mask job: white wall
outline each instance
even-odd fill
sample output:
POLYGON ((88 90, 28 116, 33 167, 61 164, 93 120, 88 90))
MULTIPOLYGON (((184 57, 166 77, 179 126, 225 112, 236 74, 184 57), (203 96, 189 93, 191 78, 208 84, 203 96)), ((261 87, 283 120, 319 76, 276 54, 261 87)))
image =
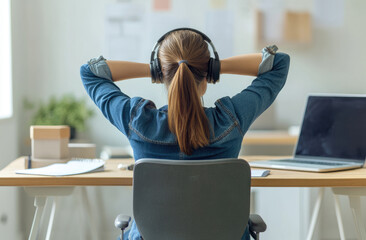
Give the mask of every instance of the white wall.
MULTIPOLYGON (((1 238, 8 239, 21 239, 22 229, 19 223, 20 220, 19 215, 19 193, 18 188, 12 187, 0 187, 0 226, 1 238)), ((9 119, 4 119, 0 120, 0 151, 1 155, 0 164, 0 169, 4 168, 5 166, 17 157, 17 135, 16 126, 14 118, 9 119)))
MULTIPOLYGON (((2 239, 22 239, 23 229, 20 223, 20 219, 21 208, 19 198, 19 188, 13 187, 0 187, 0 231, 2 239)), ((0 169, 4 168, 8 164, 19 156, 18 145, 18 136, 17 121, 19 116, 19 112, 17 106, 18 102, 18 97, 22 95, 18 90, 18 86, 15 80, 12 87, 13 95, 13 116, 5 119, 0 119, 0 151, 1 155, 0 162, 0 169)), ((13 64, 18 61, 21 56, 19 49, 13 48, 15 49, 11 49, 13 56, 12 58, 13 64)), ((13 30, 12 31, 12 47, 18 43, 18 39, 13 30)), ((12 27, 16 26, 18 22, 14 17, 12 11, 11 21, 12 27)), ((19 76, 18 72, 12 71, 13 79, 15 79, 19 76)), ((21 14, 21 10, 17 13, 21 14)))
MULTIPOLYGON (((24 96, 33 101, 47 100, 51 95, 59 96, 65 93, 73 93, 78 97, 86 97, 79 75, 79 67, 89 59, 104 54, 104 22, 105 4, 117 2, 113 0, 67 0, 63 1, 51 0, 12 0, 12 13, 16 16, 13 30, 16 37, 13 42, 14 56, 14 73, 16 105, 17 124, 11 123, 10 127, 0 125, 1 134, 0 141, 7 141, 15 132, 18 138, 9 141, 18 141, 14 148, 19 147, 19 152, 15 150, 7 151, 11 160, 17 155, 29 154, 30 147, 27 143, 29 136, 29 125, 30 113, 23 110, 21 103, 24 96)), ((366 33, 360 26, 366 19, 363 11, 366 7, 366 2, 360 0, 344 1, 345 7, 344 25, 331 29, 313 28, 313 43, 306 45, 279 45, 281 51, 291 54, 291 66, 287 84, 276 101, 275 114, 277 127, 285 128, 291 125, 300 124, 307 94, 311 92, 333 92, 366 93, 366 73, 362 71, 366 58, 364 43, 366 39, 366 33)), ((253 1, 237 1, 238 7, 234 10, 243 13, 236 18, 234 52, 237 54, 257 51, 254 46, 254 40, 253 1)), ((122 210, 129 211, 130 207, 129 189, 117 188, 108 188, 101 190, 90 188, 106 201, 103 206, 98 206, 107 211, 102 216, 103 224, 102 231, 112 230, 112 235, 119 232, 113 232, 113 217, 122 210), (117 204, 121 199, 128 199, 123 208, 117 204)), ((107 122, 97 110, 96 115, 89 123, 89 130, 85 137, 98 145, 99 149, 103 145, 122 145, 127 143, 126 138, 107 122)), ((160 85, 150 85, 150 79, 141 79, 122 82, 117 84, 130 96, 141 95, 156 101, 158 106, 167 101, 161 97, 165 90, 160 85), (141 88, 141 85, 148 85, 148 88, 141 88)), ((218 86, 210 86, 204 103, 211 106, 215 99, 221 96, 235 94, 237 90, 250 83, 251 78, 243 78, 224 76, 218 86)), ((199 15, 206 5, 204 1, 200 1, 200 11, 189 11, 188 7, 195 3, 185 5, 177 1, 172 2, 182 7, 180 15, 185 15, 192 20, 192 25, 203 29, 203 24, 194 22, 203 20, 199 15)), ((336 223, 334 219, 328 219, 325 214, 319 230, 321 239, 334 239, 338 238, 334 229, 336 223)), ((22 204, 29 216, 33 214, 31 198, 26 198, 22 204)), ((267 190, 277 199, 286 198, 281 190, 267 190)), ((67 210, 74 200, 70 197, 66 199, 62 208, 67 210)), ((295 200, 302 197, 302 190, 291 190, 295 200)), ((68 239, 76 239, 77 231, 68 231, 68 239)), ((55 231, 60 233, 63 228, 59 226, 55 231)), ((71 228, 76 217, 68 223, 71 228)), ((300 208, 297 202, 290 205, 300 208)), ((354 233, 350 231, 346 233, 352 237, 354 233)), ((93 106, 92 102, 88 100, 89 105, 93 106)), ((29 220, 25 225, 29 228, 29 220)), ((211 38, 215 42, 216 36, 211 38)), ((293 215, 299 217, 300 213, 293 215)), ((147 2, 139 0, 140 3, 147 2)))

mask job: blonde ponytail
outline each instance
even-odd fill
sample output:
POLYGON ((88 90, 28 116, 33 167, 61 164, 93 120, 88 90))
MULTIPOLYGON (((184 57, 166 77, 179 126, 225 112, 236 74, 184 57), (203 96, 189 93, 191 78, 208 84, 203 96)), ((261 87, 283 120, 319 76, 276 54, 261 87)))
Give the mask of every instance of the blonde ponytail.
POLYGON ((192 154, 193 150, 208 145, 210 133, 209 131, 208 120, 200 101, 196 82, 194 76, 186 63, 179 64, 179 66, 170 84, 168 92, 168 120, 169 128, 176 136, 181 151, 188 155, 192 154))

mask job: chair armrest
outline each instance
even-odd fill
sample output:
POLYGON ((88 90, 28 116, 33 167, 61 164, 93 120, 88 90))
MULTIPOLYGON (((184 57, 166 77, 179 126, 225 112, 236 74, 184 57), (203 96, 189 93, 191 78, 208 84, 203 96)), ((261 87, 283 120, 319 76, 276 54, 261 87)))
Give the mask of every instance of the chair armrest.
POLYGON ((122 230, 122 231, 126 228, 128 227, 130 220, 131 222, 131 217, 126 215, 120 214, 116 217, 116 218, 114 223, 116 228, 118 228, 122 230))
POLYGON ((251 230, 258 233, 263 232, 265 231, 267 227, 265 223, 261 217, 259 215, 255 214, 250 214, 249 219, 249 226, 250 230, 251 230))

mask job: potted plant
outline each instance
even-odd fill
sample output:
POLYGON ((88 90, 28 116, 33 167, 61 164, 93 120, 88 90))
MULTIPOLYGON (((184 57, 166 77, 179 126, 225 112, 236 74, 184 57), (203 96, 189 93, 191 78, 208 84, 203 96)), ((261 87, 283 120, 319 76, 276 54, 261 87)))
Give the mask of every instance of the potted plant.
MULTIPOLYGON (((62 98, 51 97, 47 104, 41 103, 33 116, 31 122, 32 125, 66 125, 70 126, 70 139, 74 139, 76 135, 76 131, 81 131, 85 130, 86 126, 86 122, 94 113, 92 109, 88 108, 86 104, 85 99, 80 100, 76 99, 73 95, 68 94, 61 97, 62 98)), ((33 108, 35 105, 27 101, 26 108, 33 108)))

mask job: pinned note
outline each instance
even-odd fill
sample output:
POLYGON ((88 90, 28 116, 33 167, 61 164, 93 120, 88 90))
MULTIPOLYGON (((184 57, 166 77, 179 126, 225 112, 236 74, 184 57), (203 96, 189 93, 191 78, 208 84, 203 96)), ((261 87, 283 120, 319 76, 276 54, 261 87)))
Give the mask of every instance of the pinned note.
POLYGON ((210 0, 210 7, 213 8, 217 9, 221 9, 226 7, 227 1, 225 0, 210 0))
POLYGON ((171 8, 171 0, 154 0, 153 5, 153 9, 156 11, 169 11, 171 8))

